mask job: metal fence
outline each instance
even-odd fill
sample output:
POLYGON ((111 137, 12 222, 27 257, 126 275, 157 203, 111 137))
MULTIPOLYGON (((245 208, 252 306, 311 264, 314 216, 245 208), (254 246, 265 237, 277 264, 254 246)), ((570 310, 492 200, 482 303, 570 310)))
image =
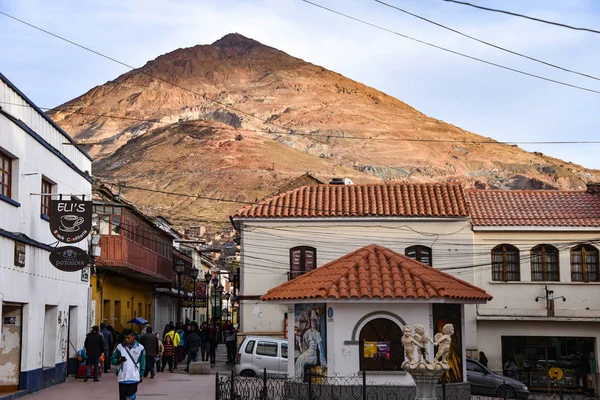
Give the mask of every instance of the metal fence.
MULTIPOLYGON (((216 376, 216 400, 374 400, 415 400, 417 388, 397 385, 392 383, 380 384, 367 381, 367 376, 364 372, 360 374, 345 376, 335 376, 309 375, 302 379, 272 376, 265 374, 255 377, 247 377, 237 376, 232 373, 230 376, 216 376)), ((470 384, 444 384, 437 387, 438 400, 470 400, 470 384)))

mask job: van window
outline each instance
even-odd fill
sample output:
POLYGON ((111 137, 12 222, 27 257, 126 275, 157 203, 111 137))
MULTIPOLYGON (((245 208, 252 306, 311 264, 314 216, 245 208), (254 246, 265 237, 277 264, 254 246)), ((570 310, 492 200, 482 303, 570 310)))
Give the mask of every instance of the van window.
POLYGON ((278 344, 275 342, 264 342, 260 341, 262 342, 258 342, 256 353, 258 355, 266 356, 271 357, 277 357, 278 349, 278 344))
POLYGON ((249 340, 247 344, 245 349, 245 353, 250 354, 252 354, 254 348, 255 342, 254 340, 249 340))
POLYGON ((288 358, 288 344, 286 343, 282 343, 281 346, 281 354, 282 358, 288 358))

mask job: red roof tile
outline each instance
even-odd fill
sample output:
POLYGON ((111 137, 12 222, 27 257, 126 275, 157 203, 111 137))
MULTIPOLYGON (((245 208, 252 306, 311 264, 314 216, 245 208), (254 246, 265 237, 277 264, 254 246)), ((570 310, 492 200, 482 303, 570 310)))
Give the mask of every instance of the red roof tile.
POLYGON ((363 184, 341 185, 317 185, 305 186, 265 199, 254 205, 248 206, 235 212, 232 218, 289 218, 346 217, 468 217, 468 211, 462 185, 454 183, 430 184, 403 184, 363 184))
POLYGON ((379 245, 370 245, 355 251, 310 272, 287 282, 269 291, 260 298, 266 301, 280 300, 341 299, 405 299, 409 298, 420 299, 443 298, 461 300, 485 301, 493 299, 485 291, 450 275, 416 261, 379 245))
POLYGON ((524 191, 508 190, 466 190, 465 193, 469 206, 473 226, 545 226, 600 227, 600 195, 581 191, 528 190, 524 191))

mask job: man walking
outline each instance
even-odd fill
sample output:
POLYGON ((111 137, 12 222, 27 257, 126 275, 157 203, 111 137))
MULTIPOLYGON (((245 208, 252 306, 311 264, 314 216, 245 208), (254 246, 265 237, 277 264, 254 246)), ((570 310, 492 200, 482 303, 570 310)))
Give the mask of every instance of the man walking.
POLYGON ((135 333, 130 329, 124 330, 124 342, 118 344, 111 358, 111 364, 118 366, 117 373, 119 385, 119 400, 136 400, 138 384, 142 382, 146 364, 146 359, 144 347, 135 340, 135 333))
POLYGON ((155 358, 158 354, 159 350, 159 341, 157 337, 152 333, 152 327, 146 327, 146 333, 141 336, 139 342, 145 349, 146 361, 146 366, 144 374, 144 377, 147 377, 150 372, 150 379, 153 379, 155 376, 155 358))
POLYGON ((208 341, 209 345, 209 352, 210 364, 213 368, 215 364, 216 355, 217 341, 217 330, 215 326, 214 320, 211 319, 207 332, 208 341))
POLYGON ((103 336, 99 332, 99 326, 93 326, 90 333, 87 334, 84 344, 84 349, 85 347, 87 357, 86 362, 87 367, 86 370, 86 375, 84 378, 84 383, 89 379, 92 367, 94 368, 94 382, 99 381, 98 377, 100 365, 100 356, 104 353, 105 347, 103 336))
POLYGON ((108 372, 110 368, 110 353, 113 347, 113 337, 112 333, 107 329, 107 325, 103 322, 100 326, 101 329, 100 332, 102 334, 104 341, 104 373, 108 372))
POLYGON ((191 362, 194 361, 194 362, 198 361, 198 354, 200 347, 200 337, 198 333, 198 329, 197 324, 193 323, 189 325, 190 329, 186 335, 187 357, 187 366, 185 370, 187 372, 189 372, 189 367, 191 362))

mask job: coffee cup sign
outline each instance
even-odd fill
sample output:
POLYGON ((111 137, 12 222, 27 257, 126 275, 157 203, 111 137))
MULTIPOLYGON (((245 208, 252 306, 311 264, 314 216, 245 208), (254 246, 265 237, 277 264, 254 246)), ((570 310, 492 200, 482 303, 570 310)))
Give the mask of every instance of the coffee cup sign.
POLYGON ((93 205, 92 201, 64 200, 51 200, 51 207, 50 230, 54 237, 61 242, 66 243, 76 243, 86 238, 90 232, 92 224, 92 211, 93 205))

